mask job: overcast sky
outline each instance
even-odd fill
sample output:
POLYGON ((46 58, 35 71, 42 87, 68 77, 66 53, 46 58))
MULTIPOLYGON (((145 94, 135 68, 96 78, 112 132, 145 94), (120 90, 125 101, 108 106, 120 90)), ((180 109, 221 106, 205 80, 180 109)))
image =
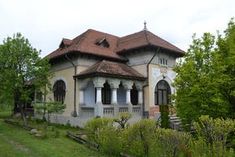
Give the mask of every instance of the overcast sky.
POLYGON ((72 39, 90 28, 119 36, 123 36, 140 31, 144 28, 144 21, 146 21, 148 30, 186 51, 191 41, 192 34, 195 33, 199 36, 204 32, 210 32, 215 34, 217 30, 223 31, 226 27, 230 19, 235 16, 235 0, 176 0, 109 0, 0 0, 0 43, 5 38, 12 35, 17 32, 21 32, 25 37, 29 39, 33 47, 42 50, 42 56, 47 55, 58 47, 62 38, 67 38, 72 39))

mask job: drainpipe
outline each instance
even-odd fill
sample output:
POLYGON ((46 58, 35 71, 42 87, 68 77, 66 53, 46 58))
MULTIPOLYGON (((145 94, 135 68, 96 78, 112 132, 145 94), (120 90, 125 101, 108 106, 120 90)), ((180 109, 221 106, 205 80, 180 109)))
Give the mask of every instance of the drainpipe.
MULTIPOLYGON (((147 78, 149 75, 149 66, 154 58, 159 52, 160 51, 160 47, 158 47, 157 51, 156 51, 150 60, 147 64, 147 78)), ((143 86, 143 89, 148 86, 149 86, 149 77, 147 80, 147 84, 143 86)), ((143 116, 145 112, 145 110, 144 105, 145 107, 145 102, 144 100, 143 107, 143 116)), ((144 92, 143 91, 143 93, 144 93, 144 92)), ((144 96, 144 95, 143 94, 143 96, 144 96)))
MULTIPOLYGON (((77 78, 73 77, 74 81, 74 110, 72 114, 73 117, 77 117, 76 102, 76 79, 77 78)), ((65 58, 71 63, 74 68, 74 77, 77 73, 77 67, 68 56, 69 55, 65 54, 65 58)))

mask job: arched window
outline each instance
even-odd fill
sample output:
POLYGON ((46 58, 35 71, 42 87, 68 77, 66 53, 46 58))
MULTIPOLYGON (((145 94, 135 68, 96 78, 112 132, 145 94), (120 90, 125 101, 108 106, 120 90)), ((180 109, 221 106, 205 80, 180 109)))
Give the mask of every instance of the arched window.
POLYGON ((53 87, 54 97, 54 101, 55 101, 59 102, 64 103, 65 96, 66 92, 66 86, 64 81, 63 80, 59 80, 57 81, 56 81, 53 87))
POLYGON ((160 80, 157 84, 155 88, 155 105, 166 105, 170 103, 170 98, 171 90, 169 84, 164 80, 160 80))
POLYGON ((105 84, 104 82, 104 87, 102 89, 102 103, 105 104, 111 104, 111 90, 110 85, 106 82, 105 84))
POLYGON ((138 103, 138 90, 137 90, 135 85, 133 85, 131 91, 130 90, 131 94, 131 101, 132 105, 137 105, 138 103))

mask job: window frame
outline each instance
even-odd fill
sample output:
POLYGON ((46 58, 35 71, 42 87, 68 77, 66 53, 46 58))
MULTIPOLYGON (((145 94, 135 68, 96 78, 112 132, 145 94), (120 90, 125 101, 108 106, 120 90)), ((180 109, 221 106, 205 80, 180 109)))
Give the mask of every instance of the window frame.
POLYGON ((131 91, 130 90, 131 98, 131 104, 134 105, 138 105, 139 101, 138 103, 138 91, 135 85, 133 85, 131 91))
POLYGON ((167 81, 163 80, 161 80, 156 84, 154 93, 155 105, 166 105, 170 104, 171 100, 170 99, 171 92, 171 88, 167 81), (159 88, 160 84, 164 86, 162 90, 162 88, 159 88), (161 84, 162 83, 164 84, 161 84))
POLYGON ((110 105, 111 103, 111 96, 112 92, 111 94, 111 88, 109 84, 107 83, 109 82, 105 82, 103 85, 102 89, 101 90, 102 100, 102 104, 106 105, 110 105))
POLYGON ((54 83, 53 88, 54 101, 55 101, 59 102, 64 103, 66 94, 66 86, 65 81, 64 81, 60 79, 61 80, 58 80, 54 83))

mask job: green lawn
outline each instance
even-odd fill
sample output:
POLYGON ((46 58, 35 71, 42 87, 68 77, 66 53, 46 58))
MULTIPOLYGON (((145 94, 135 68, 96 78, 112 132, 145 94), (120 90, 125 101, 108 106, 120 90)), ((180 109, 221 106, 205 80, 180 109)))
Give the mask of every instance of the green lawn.
POLYGON ((81 145, 66 137, 63 130, 62 129, 63 134, 61 134, 59 138, 53 138, 39 139, 29 134, 29 132, 25 130, 20 128, 3 122, 3 119, 0 119, 0 157, 76 157, 104 157, 106 156, 99 153, 100 152, 93 151, 82 145, 81 145))

